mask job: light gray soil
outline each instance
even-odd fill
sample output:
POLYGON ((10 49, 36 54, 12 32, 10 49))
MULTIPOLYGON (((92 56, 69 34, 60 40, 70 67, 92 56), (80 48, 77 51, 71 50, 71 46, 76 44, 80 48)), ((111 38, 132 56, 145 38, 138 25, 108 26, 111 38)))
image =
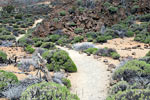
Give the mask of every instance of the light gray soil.
POLYGON ((103 63, 95 59, 91 56, 88 56, 84 54, 80 54, 76 51, 72 50, 68 50, 67 48, 61 47, 60 48, 68 52, 70 56, 77 66, 78 70, 78 72, 76 73, 72 73, 70 77, 69 78, 71 81, 72 86, 71 91, 76 94, 78 95, 81 100, 104 100, 106 99, 109 83, 109 78, 110 74, 107 70, 107 66, 103 63))

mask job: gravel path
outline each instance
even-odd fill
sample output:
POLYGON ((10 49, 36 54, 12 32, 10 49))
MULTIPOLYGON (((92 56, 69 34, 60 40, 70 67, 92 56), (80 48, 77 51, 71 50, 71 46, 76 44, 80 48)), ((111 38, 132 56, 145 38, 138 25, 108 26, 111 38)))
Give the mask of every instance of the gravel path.
POLYGON ((71 81, 72 86, 71 91, 76 94, 78 95, 81 100, 105 100, 107 95, 108 88, 107 88, 109 85, 109 78, 110 74, 107 70, 107 66, 103 63, 95 59, 91 56, 87 56, 84 54, 80 54, 76 51, 72 50, 65 49, 67 48, 59 47, 62 49, 68 52, 70 56, 77 66, 78 70, 78 72, 76 73, 72 73, 70 77, 69 78, 71 81))

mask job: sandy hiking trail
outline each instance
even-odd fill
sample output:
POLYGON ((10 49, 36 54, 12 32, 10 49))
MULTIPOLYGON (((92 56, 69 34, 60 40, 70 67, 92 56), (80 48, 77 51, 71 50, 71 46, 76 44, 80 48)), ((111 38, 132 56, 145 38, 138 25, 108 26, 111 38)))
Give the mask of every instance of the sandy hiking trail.
POLYGON ((65 48, 61 47, 58 48, 62 48, 60 49, 67 51, 72 59, 76 65, 78 70, 76 73, 71 73, 71 77, 70 75, 69 78, 71 81, 72 86, 71 91, 76 94, 78 95, 81 100, 105 100, 106 98, 109 85, 109 78, 110 74, 107 70, 107 66, 103 63, 95 59, 91 56, 86 56, 86 54, 80 54, 76 51, 72 50, 69 50, 65 48))

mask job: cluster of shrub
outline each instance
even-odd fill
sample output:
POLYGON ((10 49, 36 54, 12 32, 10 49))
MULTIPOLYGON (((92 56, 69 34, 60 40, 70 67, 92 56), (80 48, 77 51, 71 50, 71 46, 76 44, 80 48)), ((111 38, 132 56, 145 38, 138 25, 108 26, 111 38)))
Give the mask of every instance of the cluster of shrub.
POLYGON ((8 72, 0 70, 0 98, 7 98, 12 100, 13 99, 25 100, 42 99, 40 98, 47 100, 54 99, 59 100, 61 97, 61 100, 78 100, 80 99, 76 96, 78 95, 71 94, 68 88, 71 86, 70 81, 67 79, 62 79, 65 86, 60 86, 62 85, 52 82, 47 82, 43 80, 33 78, 29 79, 26 79, 22 81, 19 81, 16 75, 11 72, 8 72), (54 92, 55 90, 55 94, 54 92))
POLYGON ((150 81, 150 57, 148 52, 145 58, 137 59, 129 61, 123 65, 117 68, 114 73, 112 78, 118 82, 112 86, 110 93, 110 96, 105 100, 123 100, 121 99, 130 100, 149 100, 150 98, 150 90, 149 92, 150 86, 149 88, 150 84, 149 85, 150 81))
MULTIPOLYGON (((79 98, 75 95, 71 94, 69 90, 66 88, 70 88, 71 87, 71 83, 69 79, 63 78, 61 79, 62 83, 66 86, 62 86, 58 84, 51 82, 47 82, 43 80, 35 82, 31 80, 31 84, 29 80, 27 83, 21 82, 20 82, 16 76, 16 75, 11 72, 7 72, 0 70, 0 98, 17 99, 24 100, 29 99, 27 100, 37 99, 56 99, 56 100, 60 98, 63 100, 68 100, 72 99, 75 100, 79 100, 79 98), (52 92, 55 90, 55 93, 52 92), (33 90, 34 92, 34 93, 32 92, 33 90), (14 91, 16 92, 11 92, 14 91)), ((47 49, 40 55, 47 60, 47 67, 49 70, 50 71, 61 71, 59 70, 63 69, 67 72, 76 72, 77 70, 76 66, 69 56, 68 53, 62 50, 58 49, 52 50, 47 50, 47 49)), ((0 63, 4 63, 7 59, 7 55, 5 52, 1 51, 0 52, 0 63)), ((32 64, 32 62, 33 61, 29 60, 30 63, 24 62, 26 63, 19 64, 18 68, 22 67, 23 64, 25 64, 25 68, 26 66, 27 68, 28 64, 32 64)), ((26 82, 26 78, 24 81, 26 82)), ((35 59, 34 60, 35 62, 35 59)))
POLYGON ((16 8, 11 5, 7 5, 9 6, 6 6, 1 9, 4 9, 0 11, 0 24, 1 22, 0 29, 0 39, 3 40, 15 40, 15 36, 18 36, 19 34, 23 34, 27 33, 25 31, 26 28, 28 28, 34 24, 34 21, 40 16, 37 16, 33 14, 28 12, 29 13, 25 13, 21 12, 19 8, 16 8))
POLYGON ((112 57, 114 59, 119 59, 120 57, 120 56, 115 49, 104 47, 106 48, 97 49, 99 48, 89 48, 83 51, 84 52, 88 54, 92 54, 100 56, 112 57))

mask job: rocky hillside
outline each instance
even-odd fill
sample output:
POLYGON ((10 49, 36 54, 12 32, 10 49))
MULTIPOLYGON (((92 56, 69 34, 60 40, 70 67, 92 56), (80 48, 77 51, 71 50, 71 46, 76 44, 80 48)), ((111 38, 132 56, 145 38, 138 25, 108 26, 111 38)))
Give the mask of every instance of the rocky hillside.
POLYGON ((58 0, 50 2, 52 3, 50 4, 53 5, 53 10, 52 12, 46 20, 44 21, 43 22, 41 26, 37 28, 36 32, 34 32, 34 35, 44 36, 50 34, 54 33, 59 30, 61 30, 64 34, 68 34, 72 36, 74 36, 76 32, 74 31, 82 31, 78 33, 86 33, 91 31, 96 32, 103 32, 102 28, 105 27, 109 27, 115 24, 116 24, 122 20, 126 19, 127 17, 132 15, 139 16, 144 14, 148 14, 150 11, 150 1, 148 0, 98 0, 100 1, 92 0, 71 0, 73 1, 67 0, 62 0, 56 1, 58 0))

